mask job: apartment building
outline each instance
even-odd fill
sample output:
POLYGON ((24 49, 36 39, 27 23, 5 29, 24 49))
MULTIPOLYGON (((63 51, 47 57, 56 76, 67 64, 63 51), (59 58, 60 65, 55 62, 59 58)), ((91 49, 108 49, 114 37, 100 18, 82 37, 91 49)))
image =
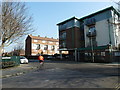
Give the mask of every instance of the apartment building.
POLYGON ((79 19, 75 17, 73 17, 69 19, 64 21, 57 24, 59 29, 59 49, 62 51, 66 50, 67 51, 72 54, 76 56, 77 55, 76 59, 77 59, 79 55, 80 58, 80 54, 78 54, 82 51, 84 51, 84 55, 87 50, 87 52, 92 51, 92 52, 99 51, 106 51, 110 49, 113 50, 118 50, 118 48, 120 44, 120 25, 117 24, 115 24, 120 22, 120 14, 115 8, 111 6, 111 7, 106 8, 97 12, 91 14, 87 16, 83 17, 79 19))
POLYGON ((28 37, 26 39, 25 54, 27 56, 44 54, 49 55, 59 54, 59 40, 57 39, 44 37, 36 36, 28 35, 28 37))

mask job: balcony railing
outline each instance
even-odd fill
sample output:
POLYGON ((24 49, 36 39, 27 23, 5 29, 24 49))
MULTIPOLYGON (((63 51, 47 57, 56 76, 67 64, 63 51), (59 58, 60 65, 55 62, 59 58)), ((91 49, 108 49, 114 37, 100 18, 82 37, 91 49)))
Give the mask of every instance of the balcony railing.
POLYGON ((96 35, 96 31, 92 32, 88 32, 87 35, 89 37, 95 37, 96 35))

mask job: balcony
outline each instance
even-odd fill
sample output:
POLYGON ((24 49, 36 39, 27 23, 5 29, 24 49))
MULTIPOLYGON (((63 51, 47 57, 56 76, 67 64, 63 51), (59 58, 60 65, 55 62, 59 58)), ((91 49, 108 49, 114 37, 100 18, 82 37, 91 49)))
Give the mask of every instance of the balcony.
POLYGON ((88 32, 87 35, 89 37, 95 37, 96 35, 96 31, 92 32, 88 32))
POLYGON ((85 25, 89 26, 95 24, 96 22, 95 18, 90 18, 85 20, 85 25))

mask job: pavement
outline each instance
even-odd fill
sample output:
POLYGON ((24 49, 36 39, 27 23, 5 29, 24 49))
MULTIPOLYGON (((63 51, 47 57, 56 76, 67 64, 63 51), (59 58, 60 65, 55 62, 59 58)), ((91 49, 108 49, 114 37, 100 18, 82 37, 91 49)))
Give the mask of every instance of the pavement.
POLYGON ((0 70, 2 72, 2 76, 1 74, 0 79, 3 78, 11 77, 12 76, 16 76, 27 73, 31 71, 36 70, 38 68, 38 64, 36 65, 31 65, 30 63, 28 64, 20 64, 19 66, 11 67, 3 69, 0 70))
MULTIPOLYGON (((35 63, 34 66, 32 62, 28 63, 30 64, 21 64, 18 66, 8 68, 4 69, 0 69, 0 72, 3 74, 0 76, 0 80, 1 78, 5 78, 13 76, 17 76, 23 74, 24 74, 31 71, 36 70, 39 68, 39 63, 35 63)), ((106 66, 119 66, 120 64, 118 63, 102 63, 102 66, 104 64, 106 66)), ((101 65, 101 63, 96 63, 96 65, 101 65)), ((57 63, 64 63, 64 61, 60 62, 57 63)), ((78 63, 80 63, 79 61, 78 63)), ((87 63, 86 62, 86 64, 87 64, 87 63)))

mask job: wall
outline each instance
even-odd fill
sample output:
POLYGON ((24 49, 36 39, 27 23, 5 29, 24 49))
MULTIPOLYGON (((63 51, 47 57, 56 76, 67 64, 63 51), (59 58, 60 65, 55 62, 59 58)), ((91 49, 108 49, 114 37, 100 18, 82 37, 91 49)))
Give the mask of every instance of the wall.
POLYGON ((109 33, 108 24, 107 20, 101 20, 103 21, 96 22, 96 30, 97 36, 96 37, 97 45, 100 46, 106 45, 109 44, 110 39, 109 38, 109 33))
POLYGON ((25 55, 27 56, 31 55, 31 38, 28 36, 25 42, 25 55))
POLYGON ((78 20, 74 19, 72 20, 71 20, 63 24, 59 25, 59 31, 65 30, 73 27, 80 27, 80 22, 78 20))
POLYGON ((32 55, 43 54, 54 55, 52 54, 59 53, 58 51, 58 47, 59 43, 54 41, 50 41, 42 40, 32 39, 32 55), (37 44, 40 44, 40 49, 36 50, 37 46, 37 44), (45 45, 48 45, 48 49, 46 50, 44 49, 45 45), (52 45, 53 46, 56 48, 53 50, 51 50, 52 45))
MULTIPOLYGON (((113 29, 113 25, 111 23, 113 18, 112 17, 112 11, 110 10, 103 12, 96 15, 88 18, 83 21, 86 22, 86 20, 91 19, 89 18, 94 18, 95 19, 95 23, 96 33, 97 34, 96 37, 97 44, 98 46, 102 46, 110 44, 110 42, 111 40, 111 44, 114 46, 116 46, 115 43, 116 40, 114 39, 116 39, 114 31, 116 29, 113 29), (109 18, 109 23, 108 21, 109 18)), ((85 46, 86 48, 89 43, 89 38, 85 35, 88 33, 88 29, 89 29, 87 25, 84 26, 85 33, 84 31, 85 37, 85 46)))

